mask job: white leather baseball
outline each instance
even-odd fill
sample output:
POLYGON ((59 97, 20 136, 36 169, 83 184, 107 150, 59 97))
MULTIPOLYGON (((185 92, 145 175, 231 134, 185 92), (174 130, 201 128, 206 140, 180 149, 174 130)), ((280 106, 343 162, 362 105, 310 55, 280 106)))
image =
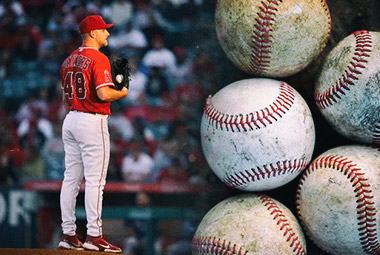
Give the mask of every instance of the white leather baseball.
POLYGON ((330 36, 331 28, 331 19, 328 7, 325 0, 289 0, 285 1, 275 0, 219 0, 216 5, 215 18, 217 36, 220 44, 228 59, 240 69, 248 73, 268 77, 284 77, 292 75, 302 70, 312 62, 324 49, 330 36))
POLYGON ((380 39, 380 32, 356 31, 342 40, 328 55, 322 66, 315 89, 315 101, 322 114, 334 129, 346 138, 361 142, 376 144, 380 144, 380 39))
POLYGON ((227 185, 234 188, 250 191, 260 191, 273 189, 281 186, 293 180, 310 162, 314 148, 315 138, 315 131, 310 109, 300 94, 289 85, 284 82, 265 78, 254 78, 237 81, 223 88, 207 100, 201 122, 201 142, 204 155, 209 165, 216 175, 227 185))
POLYGON ((352 255, 379 254, 380 250, 379 235, 379 226, 380 218, 378 214, 380 207, 380 152, 378 148, 368 147, 362 145, 339 146, 329 150, 317 157, 302 175, 299 184, 296 195, 296 203, 297 213, 304 228, 305 232, 316 245, 330 254, 341 255, 352 255))
POLYGON ((297 220, 290 210, 282 204, 266 195, 258 194, 245 194, 228 198, 220 202, 209 211, 204 217, 198 227, 192 241, 192 255, 222 255, 226 254, 247 255, 287 255, 291 254, 298 255, 302 255, 306 254, 306 244, 303 232, 297 220))
POLYGON ((115 78, 118 83, 121 83, 123 80, 124 76, 122 74, 118 74, 115 78))

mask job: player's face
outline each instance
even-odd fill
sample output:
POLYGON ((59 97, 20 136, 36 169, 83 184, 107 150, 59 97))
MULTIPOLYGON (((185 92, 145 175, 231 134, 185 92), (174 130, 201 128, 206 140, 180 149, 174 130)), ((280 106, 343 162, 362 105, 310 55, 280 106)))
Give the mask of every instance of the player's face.
POLYGON ((98 42, 99 47, 104 47, 108 45, 107 38, 108 38, 110 34, 109 33, 106 29, 98 29, 100 30, 95 30, 96 32, 96 37, 95 37, 97 44, 98 42))

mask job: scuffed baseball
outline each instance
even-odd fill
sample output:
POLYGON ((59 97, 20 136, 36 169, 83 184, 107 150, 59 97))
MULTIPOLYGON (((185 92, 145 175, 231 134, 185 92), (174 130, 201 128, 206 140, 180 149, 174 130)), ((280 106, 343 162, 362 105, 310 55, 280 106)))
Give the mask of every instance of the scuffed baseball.
POLYGON ((255 0, 219 0, 216 5, 215 18, 217 36, 221 46, 227 57, 235 66, 249 74, 253 74, 268 77, 284 77, 292 75, 306 68, 324 49, 330 36, 331 28, 331 19, 328 7, 325 0, 289 0, 285 1, 255 0))
POLYGON ((380 230, 379 225, 380 219, 379 215, 380 205, 380 152, 378 148, 356 145, 350 145, 333 148, 318 156, 301 176, 296 195, 296 207, 298 216, 307 236, 319 247, 330 254, 341 255, 354 255, 379 254, 380 244, 379 240, 380 230))
POLYGON ((253 191, 260 191, 273 189, 286 184, 291 181, 303 171, 311 160, 315 142, 315 129, 310 109, 301 95, 288 84, 284 82, 265 78, 253 78, 234 82, 220 90, 213 96, 207 99, 201 122, 201 143, 203 152, 210 167, 223 183, 230 187, 242 190, 253 191))
POLYGON ((343 136, 354 141, 376 144, 380 144, 380 39, 380 32, 362 31, 356 31, 338 43, 327 56, 322 66, 315 88, 315 101, 323 116, 334 129, 343 136))
POLYGON ((291 254, 306 255, 306 244, 304 235, 297 220, 290 210, 282 204, 266 195, 258 194, 245 194, 228 198, 220 202, 209 211, 204 217, 200 223, 193 237, 192 244, 192 255, 199 255, 231 254, 258 255, 284 255, 291 254))
POLYGON ((122 74, 118 74, 115 78, 117 82, 117 83, 121 83, 123 80, 124 76, 122 74))

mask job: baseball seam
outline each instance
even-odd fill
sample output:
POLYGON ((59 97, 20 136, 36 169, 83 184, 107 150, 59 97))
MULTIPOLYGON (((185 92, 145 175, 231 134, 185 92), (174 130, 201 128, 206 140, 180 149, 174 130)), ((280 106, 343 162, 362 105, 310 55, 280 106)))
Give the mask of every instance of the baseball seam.
POLYGON ((380 119, 376 125, 375 124, 375 129, 373 133, 373 142, 376 144, 380 144, 380 119))
POLYGON ((223 182, 228 186, 234 188, 253 182, 268 178, 275 177, 282 174, 292 173, 302 171, 308 165, 308 161, 302 158, 303 159, 287 160, 282 162, 272 163, 266 165, 260 166, 262 167, 257 166, 256 169, 253 168, 249 170, 239 171, 241 172, 236 172, 223 178, 223 182))
POLYGON ((244 251, 240 246, 240 248, 235 244, 232 245, 231 242, 226 242, 224 239, 223 242, 220 238, 212 237, 195 237, 195 235, 192 241, 192 250, 199 253, 204 254, 225 255, 223 254, 236 255, 245 255, 249 252, 248 251, 244 251))
POLYGON ((269 106, 252 113, 235 115, 231 115, 222 113, 215 109, 211 101, 212 100, 207 100, 204 110, 204 117, 208 120, 210 125, 218 129, 235 132, 245 132, 260 129, 269 125, 276 121, 289 111, 295 100, 295 96, 294 89, 289 85, 282 81, 280 87, 280 92, 278 96, 274 102, 272 102, 269 106))
MULTIPOLYGON (((378 241, 376 225, 376 211, 374 207, 372 192, 367 178, 364 177, 365 173, 353 163, 349 159, 338 156, 331 155, 329 156, 319 157, 313 162, 301 178, 296 193, 296 210, 300 219, 302 224, 304 225, 300 211, 300 206, 299 202, 300 198, 300 191, 306 179, 312 172, 317 170, 322 167, 328 167, 336 170, 344 174, 352 184, 355 194, 357 206, 357 214, 359 237, 360 243, 364 251, 369 254, 378 254, 380 251, 380 245, 378 241)), ((318 243, 313 240, 309 232, 309 236, 318 246, 318 243)))
POLYGON ((356 39, 356 46, 354 52, 354 56, 347 68, 337 82, 326 90, 320 93, 315 93, 314 97, 317 105, 320 109, 324 109, 332 105, 342 98, 346 94, 359 78, 363 71, 363 70, 367 68, 368 58, 370 57, 369 53, 371 52, 372 44, 371 36, 367 30, 363 30, 352 33, 356 39))
POLYGON ((271 36, 270 34, 271 30, 271 23, 274 19, 277 11, 276 5, 277 7, 281 1, 268 0, 260 2, 263 4, 259 7, 259 11, 257 14, 258 18, 255 18, 256 23, 254 27, 252 39, 253 39, 251 60, 249 67, 248 65, 249 72, 257 73, 261 73, 266 71, 269 66, 270 58, 271 36))
POLYGON ((282 211, 278 206, 274 200, 269 197, 265 195, 258 195, 259 198, 264 205, 268 210, 273 217, 273 219, 280 228, 280 230, 283 234, 283 235, 286 239, 287 243, 289 243, 290 247, 293 248, 293 252, 297 255, 302 255, 306 254, 306 252, 298 236, 294 231, 290 225, 288 220, 282 211))
MULTIPOLYGON (((271 52, 270 50, 272 42, 271 30, 272 23, 276 17, 277 7, 283 0, 274 1, 276 0, 268 0, 266 1, 261 1, 262 5, 258 8, 259 10, 255 19, 256 23, 252 32, 252 51, 250 63, 247 69, 248 72, 257 73, 265 73, 267 69, 270 65, 270 56, 271 52)), ((328 18, 328 35, 324 43, 323 50, 326 46, 331 33, 331 18, 330 14, 329 9, 325 0, 320 0, 324 8, 328 18)))

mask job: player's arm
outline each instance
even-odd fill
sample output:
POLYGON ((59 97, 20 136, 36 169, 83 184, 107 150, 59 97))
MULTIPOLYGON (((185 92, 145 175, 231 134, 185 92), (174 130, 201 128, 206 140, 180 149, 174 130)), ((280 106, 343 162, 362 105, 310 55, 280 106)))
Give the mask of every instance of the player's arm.
POLYGON ((129 90, 125 87, 124 87, 120 90, 115 90, 114 88, 107 86, 105 86, 98 89, 97 90, 97 94, 98 98, 102 100, 102 101, 109 102, 117 100, 123 98, 127 95, 128 91, 129 90))

